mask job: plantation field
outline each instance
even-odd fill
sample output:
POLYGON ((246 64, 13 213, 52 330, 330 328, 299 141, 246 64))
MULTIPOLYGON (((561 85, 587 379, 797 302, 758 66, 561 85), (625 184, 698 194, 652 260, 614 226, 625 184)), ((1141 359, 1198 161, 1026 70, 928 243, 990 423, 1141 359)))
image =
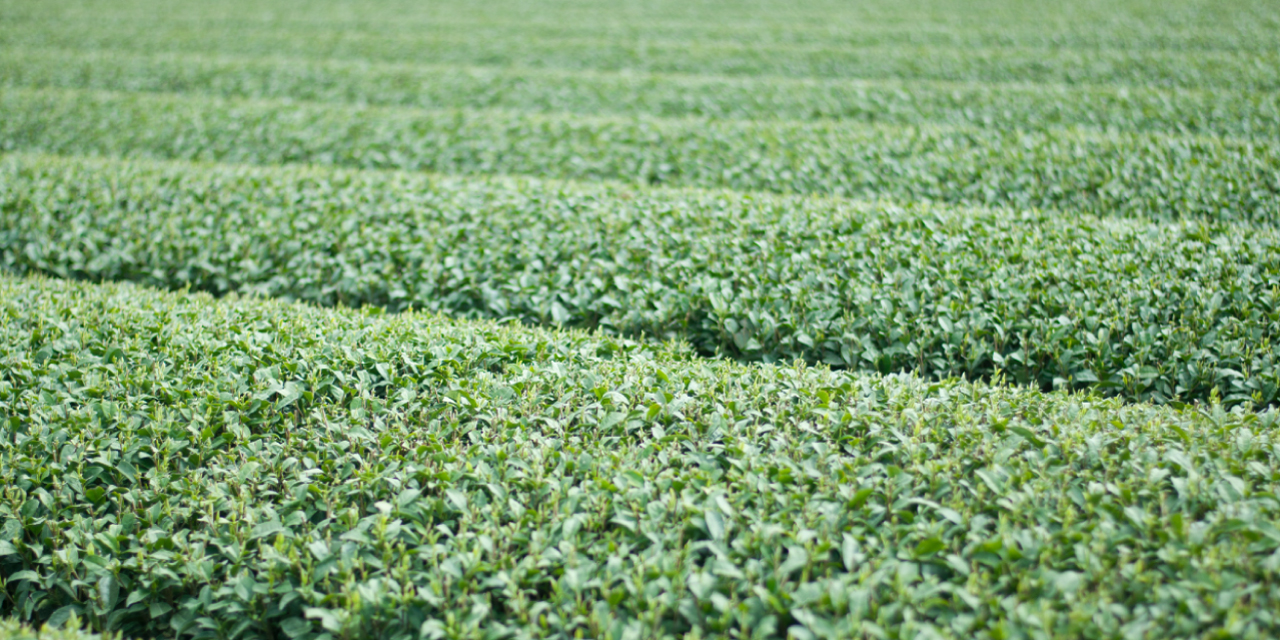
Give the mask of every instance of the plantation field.
POLYGON ((1268 638, 1280 635, 1280 6, 1260 0, 1152 2, 882 1, 412 3, 399 0, 225 2, 0 0, 0 639, 109 637, 328 640, 367 638, 1268 638))

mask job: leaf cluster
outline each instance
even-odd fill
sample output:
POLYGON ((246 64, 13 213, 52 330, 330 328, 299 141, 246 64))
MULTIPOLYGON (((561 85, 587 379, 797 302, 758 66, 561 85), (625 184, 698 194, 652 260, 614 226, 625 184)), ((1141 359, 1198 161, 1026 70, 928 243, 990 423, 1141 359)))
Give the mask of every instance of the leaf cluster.
POLYGON ((37 629, 23 624, 12 618, 0 618, 0 640, 111 640, 119 637, 118 634, 100 634, 83 630, 76 626, 69 625, 57 626, 45 625, 37 629))

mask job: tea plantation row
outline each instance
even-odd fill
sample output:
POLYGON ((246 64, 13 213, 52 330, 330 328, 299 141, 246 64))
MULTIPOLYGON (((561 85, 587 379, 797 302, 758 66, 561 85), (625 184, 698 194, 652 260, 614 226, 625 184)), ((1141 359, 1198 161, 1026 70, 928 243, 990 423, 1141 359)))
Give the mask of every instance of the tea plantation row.
POLYGON ((1280 631, 1277 413, 1227 413, 1218 405, 1183 411, 1018 388, 692 360, 666 347, 646 347, 607 337, 451 320, 415 313, 392 316, 261 301, 0 276, 0 416, 0 599, 17 615, 62 619, 73 613, 130 637, 187 633, 233 638, 444 637, 667 637, 690 633, 747 637, 1117 637, 1123 635, 1273 637, 1280 631))
POLYGON ((119 636, 115 634, 102 635, 83 630, 76 626, 53 627, 45 625, 38 629, 31 626, 25 625, 11 619, 0 619, 0 640, 110 640, 119 636))
POLYGON ((108 44, 100 38, 127 28, 172 42, 196 26, 217 31, 231 44, 230 30, 291 34, 306 30, 328 36, 339 30, 344 38, 382 33, 428 40, 445 36, 457 39, 464 30, 476 40, 556 41, 590 39, 639 44, 646 41, 846 47, 903 47, 1093 49, 1234 52, 1274 52, 1275 33, 1280 29, 1268 0, 1223 0, 1154 5, 1135 12, 1132 6, 1118 11, 1114 3, 1035 5, 1014 5, 1004 2, 969 3, 925 2, 906 7, 899 3, 789 2, 768 1, 742 5, 653 2, 656 12, 572 2, 489 2, 484 7, 403 2, 362 3, 356 13, 344 2, 308 2, 305 11, 262 11, 262 3, 234 0, 211 5, 181 5, 181 11, 157 12, 155 2, 112 0, 110 12, 95 4, 15 5, 8 7, 9 26, 1 32, 12 41, 39 41, 68 30, 86 37, 73 43, 77 46, 108 44))
POLYGON ((440 178, 408 173, 304 168, 275 168, 13 156, 0 165, 0 267, 91 280, 130 280, 161 287, 260 294, 332 305, 430 309, 465 317, 500 318, 688 340, 702 354, 772 362, 798 359, 884 373, 911 370, 927 377, 987 377, 1000 368, 1013 380, 1049 389, 1097 386, 1109 394, 1161 402, 1207 400, 1215 393, 1229 404, 1280 402, 1280 233, 1227 224, 1114 222, 1089 217, 887 204, 856 204, 838 200, 499 179, 440 178))
POLYGON ((1033 46, 992 43, 985 46, 942 44, 903 45, 896 43, 862 46, 800 42, 758 42, 750 29, 729 39, 707 41, 696 37, 619 38, 593 33, 564 37, 536 38, 518 34, 519 25, 488 37, 471 29, 429 30, 381 27, 356 30, 341 22, 278 24, 240 19, 219 23, 156 22, 144 18, 117 22, 108 30, 96 21, 13 22, 0 32, 0 45, 51 47, 143 53, 213 53, 263 57, 281 56, 394 62, 407 60, 545 68, 849 79, 891 79, 1008 82, 1111 84, 1280 91, 1280 53, 1272 45, 1236 52, 1230 36, 1222 36, 1216 48, 1154 48, 1033 46))
POLYGON ((1268 142, 1192 135, 1103 133, 1088 129, 1055 129, 1027 132, 941 126, 901 127, 842 123, 679 120, 464 110, 434 111, 266 101, 223 101, 200 96, 129 94, 76 90, 15 89, 0 94, 0 143, 6 149, 38 149, 68 155, 119 154, 268 164, 296 162, 463 173, 518 173, 550 177, 621 180, 692 186, 1045 208, 1120 216, 1255 221, 1273 226, 1280 217, 1280 146, 1268 142))
POLYGON ((944 124, 1027 129, 1079 125, 1123 131, 1170 131, 1274 138, 1280 135, 1280 92, 1262 93, 1220 88, 1184 90, 1145 87, 1052 85, 1017 83, 816 80, 722 76, 646 74, 568 70, 381 63, 214 55, 139 55, 110 50, 15 49, 0 60, 0 82, 13 87, 48 87, 211 94, 224 97, 272 98, 434 108, 502 109, 567 113, 792 120, 835 119, 908 125, 944 124))

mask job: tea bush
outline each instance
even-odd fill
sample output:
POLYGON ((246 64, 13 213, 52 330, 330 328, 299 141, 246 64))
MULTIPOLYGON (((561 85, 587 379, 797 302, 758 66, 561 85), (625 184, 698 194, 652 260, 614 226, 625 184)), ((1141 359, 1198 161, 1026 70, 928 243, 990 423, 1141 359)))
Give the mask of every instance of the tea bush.
POLYGON ((231 637, 655 637, 687 634, 833 638, 854 636, 1105 637, 1139 628, 1153 635, 1271 637, 1280 627, 1277 413, 1226 412, 1219 404, 1185 411, 1014 387, 695 360, 669 347, 649 347, 598 335, 460 321, 410 312, 398 315, 60 281, 3 277, 0 281, 0 356, 5 374, 0 386, 0 599, 6 612, 38 620, 71 614, 131 637, 174 634, 231 637))
POLYGON ((263 294, 330 305, 429 309, 472 318, 499 318, 687 340, 702 354, 768 362, 802 360, 883 373, 910 370, 926 377, 987 377, 1000 368, 1013 380, 1047 389, 1093 387, 1125 397, 1163 402, 1207 400, 1215 393, 1229 405, 1280 401, 1280 367, 1274 347, 1280 330, 1280 236, 1275 231, 1223 224, 1153 224, 1048 214, 867 203, 687 190, 654 190, 522 180, 443 178, 390 172, 252 168, 20 156, 0 165, 0 267, 92 280, 131 280, 162 287, 263 294))
POLYGON ((77 627, 51 626, 47 625, 37 629, 20 623, 12 619, 0 618, 0 640, 100 640, 104 638, 110 639, 118 636, 110 634, 104 635, 81 630, 77 627))
MULTIPOLYGON (((340 19, 276 25, 242 17, 226 17, 212 24, 160 23, 142 16, 105 27, 93 18, 79 21, 55 20, 48 24, 15 22, 2 32, 5 45, 151 53, 211 53, 258 57, 331 58, 377 62, 426 61, 456 65, 478 64, 559 69, 629 70, 638 72, 849 79, 888 79, 1128 85, 1236 89, 1263 92, 1280 91, 1280 54, 1274 46, 1275 24, 1268 24, 1238 46, 1239 27, 1228 29, 1198 46, 1182 47, 1177 41, 1194 40, 1181 33, 1151 36, 1175 41, 1146 46, 1127 41, 1123 28, 1102 43, 1066 45, 1046 41, 1044 32, 1011 43, 1004 32, 966 44, 966 36, 911 42, 909 37, 862 37, 858 43, 809 42, 807 32, 790 41, 774 42, 756 37, 767 29, 748 29, 729 37, 705 39, 698 33, 618 36, 587 28, 576 33, 533 36, 518 23, 485 33, 483 25, 439 24, 435 30, 421 23, 361 30, 340 19)), ((569 21, 582 24, 576 14, 569 21)))
POLYGON ((942 126, 874 126, 837 122, 712 121, 540 114, 500 111, 367 108, 349 105, 212 99, 207 97, 64 90, 13 89, 0 94, 0 145, 9 150, 36 150, 69 155, 128 155, 260 164, 303 163, 461 173, 511 173, 560 178, 625 180, 639 183, 1004 206, 1159 219, 1249 220, 1272 226, 1280 219, 1280 147, 1267 142, 1195 135, 1110 133, 1078 128, 1023 131, 942 126))
POLYGON ((146 55, 107 51, 19 49, 0 59, 0 82, 13 87, 48 87, 207 94, 233 98, 285 98, 310 101, 432 108, 504 109, 539 112, 779 120, 842 120, 910 125, 932 124, 1031 129, 1079 125, 1120 131, 1179 132, 1276 138, 1280 133, 1280 92, 1263 93, 1224 88, 1183 90, 1160 87, 935 81, 798 79, 494 67, 462 67, 438 64, 370 63, 366 61, 211 55, 146 55))

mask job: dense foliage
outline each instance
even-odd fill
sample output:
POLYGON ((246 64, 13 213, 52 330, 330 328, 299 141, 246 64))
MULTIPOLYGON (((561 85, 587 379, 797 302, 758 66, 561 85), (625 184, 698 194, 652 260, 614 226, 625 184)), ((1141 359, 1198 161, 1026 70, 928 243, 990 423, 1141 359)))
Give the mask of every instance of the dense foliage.
POLYGON ((1251 220, 1273 225, 1280 219, 1280 147, 1263 141, 1182 134, 1102 132, 1079 128, 1022 131, 944 126, 877 126, 838 122, 765 122, 580 116, 499 111, 368 108, 343 104, 221 100, 205 97, 87 91, 13 89, 0 95, 0 143, 7 149, 36 149, 63 154, 117 154, 264 164, 297 162, 464 173, 516 173, 563 178, 627 180, 644 184, 662 184, 1041 208, 1128 217, 1251 220))
POLYGON ((653 637, 696 633, 829 638, 854 636, 1102 637, 1144 630, 1185 638, 1220 629, 1234 637, 1268 637, 1280 630, 1277 413, 1227 413, 1218 406, 1182 411, 1007 387, 697 360, 601 336, 454 321, 412 313, 396 316, 59 281, 2 279, 0 353, 6 375, 0 387, 0 561, 5 609, 23 616, 77 615, 131 635, 191 633, 223 637, 544 637, 653 637))
POLYGON ((1181 89, 1163 87, 959 81, 860 80, 616 72, 609 71, 375 63, 348 60, 236 56, 134 54, 79 50, 17 49, 0 60, 0 82, 15 87, 50 87, 208 94, 225 97, 268 98, 431 108, 503 109, 540 112, 780 120, 834 119, 909 125, 938 124, 1029 129, 1081 125, 1124 131, 1181 132, 1242 136, 1280 136, 1280 92, 1261 93, 1225 87, 1181 89))
MULTIPOLYGON (((484 6, 456 3, 421 4, 412 0, 389 0, 380 3, 308 2, 277 0, 268 6, 254 0, 230 0, 218 5, 189 5, 178 0, 113 0, 108 6, 92 2, 68 2, 50 6, 14 2, 6 6, 5 43, 52 43, 62 39, 75 46, 92 49, 118 43, 127 46, 140 36, 171 49, 182 45, 196 29, 220 43, 220 49, 244 45, 234 36, 252 32, 260 38, 274 34, 281 46, 299 40, 321 52, 341 52, 350 40, 365 42, 378 32, 401 41, 384 45, 393 50, 411 37, 429 42, 444 37, 474 51, 499 39, 536 42, 591 38, 635 45, 647 41, 693 41, 698 43, 867 47, 928 45, 976 48, 1000 47, 1079 50, 1158 51, 1171 56, 1214 52, 1221 55, 1274 52, 1274 37, 1280 25, 1270 0, 1185 0, 1177 4, 1091 0, 1035 5, 992 0, 958 3, 947 0, 924 0, 911 5, 884 1, 852 4, 841 0, 807 0, 803 5, 785 0, 762 0, 754 4, 692 3, 679 0, 659 0, 648 6, 624 6, 568 0, 531 3, 520 0, 495 0, 484 6), (335 35, 340 37, 303 39, 306 34, 335 35)), ((594 61, 585 58, 574 63, 587 66, 594 61)), ((1200 85, 1215 79, 1199 78, 1200 85)))
POLYGON ((504 318, 689 340, 699 352, 767 362, 799 359, 885 373, 910 369, 929 377, 986 377, 1000 368, 1013 380, 1047 388, 1097 386, 1113 394, 1160 401, 1206 400, 1215 393, 1229 404, 1280 402, 1280 233, 1228 225, 1132 223, 1050 215, 778 197, 522 181, 439 178, 389 172, 243 168, 15 156, 0 168, 0 264, 6 268, 94 280, 131 280, 162 287, 263 294, 318 303, 430 309, 468 317, 504 318))
MULTIPOLYGON (((1023 33, 984 33, 970 25, 937 34, 921 34, 918 29, 884 30, 852 29, 836 35, 813 25, 771 43, 767 38, 770 29, 749 25, 735 33, 704 38, 705 27, 676 34, 662 25, 639 25, 644 35, 607 33, 584 24, 576 14, 577 32, 534 35, 517 19, 486 32, 483 25, 460 33, 462 25, 437 20, 435 26, 412 21, 361 29, 339 19, 324 23, 297 18, 274 21, 241 15, 206 24, 156 21, 155 16, 119 21, 106 30, 95 20, 13 21, 0 42, 11 45, 153 53, 203 52, 261 57, 281 56, 400 62, 404 61, 565 69, 623 70, 668 73, 834 78, 898 78, 921 80, 1137 85, 1240 89, 1263 92, 1280 90, 1280 53, 1275 47, 1274 12, 1249 39, 1248 26, 1190 35, 1176 28, 1157 33, 1145 28, 1150 39, 1165 42, 1145 43, 1122 26, 1109 35, 1074 33, 1077 43, 1056 43, 1033 23, 1021 25, 1023 33)), ((724 23, 724 10, 712 12, 703 25, 724 23)), ((386 23, 397 20, 391 10, 386 23)))
POLYGON ((118 634, 99 634, 86 631, 79 628, 67 625, 59 626, 45 625, 37 629, 8 618, 0 618, 0 640, 108 640, 119 637, 118 634))
POLYGON ((831 640, 1270 639, 1280 634, 1280 68, 1280 6, 1273 0, 967 0, 537 1, 305 0, 0 0, 0 639, 358 640, 689 639, 831 640))

